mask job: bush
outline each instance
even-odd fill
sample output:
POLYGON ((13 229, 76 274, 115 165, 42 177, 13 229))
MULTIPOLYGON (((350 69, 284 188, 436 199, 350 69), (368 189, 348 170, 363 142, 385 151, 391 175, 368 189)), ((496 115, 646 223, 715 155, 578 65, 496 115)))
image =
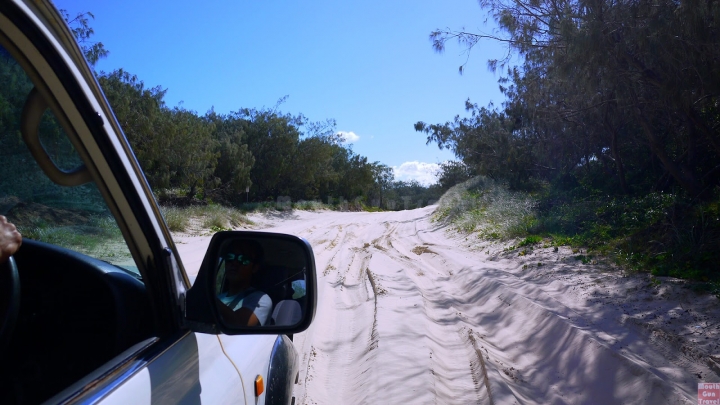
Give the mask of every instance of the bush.
POLYGON ((533 245, 540 243, 542 241, 542 237, 537 235, 532 235, 527 237, 522 241, 518 244, 518 247, 521 247, 533 245))
POLYGON ((477 177, 453 187, 441 198, 433 219, 452 224, 458 231, 477 234, 485 239, 505 239, 513 237, 524 237, 517 247, 527 246, 540 243, 543 237, 551 238, 554 246, 565 245, 585 247, 612 258, 617 262, 632 270, 649 272, 658 276, 672 276, 720 284, 720 194, 701 202, 690 199, 681 194, 658 192, 633 196, 614 196, 583 192, 569 192, 548 186, 537 196, 509 190, 505 185, 483 177, 477 177))
POLYGON ((537 221, 531 229, 531 233, 553 235, 555 244, 569 244, 573 246, 587 246, 604 254, 614 257, 620 264, 637 271, 647 271, 659 276, 670 276, 701 280, 714 280, 720 278, 720 200, 716 197, 707 202, 700 203, 678 194, 657 192, 639 196, 608 196, 596 195, 590 198, 571 197, 559 198, 548 190, 540 199, 537 221))
POLYGON ((480 237, 495 239, 505 239, 526 234, 529 228, 535 221, 535 200, 528 194, 509 190, 506 185, 485 177, 479 176, 451 188, 439 201, 434 220, 452 223, 457 230, 467 233, 477 232, 480 237))
POLYGON ((302 200, 295 203, 292 203, 292 207, 299 210, 314 211, 326 209, 329 209, 329 206, 319 201, 315 201, 311 200, 307 201, 302 200))

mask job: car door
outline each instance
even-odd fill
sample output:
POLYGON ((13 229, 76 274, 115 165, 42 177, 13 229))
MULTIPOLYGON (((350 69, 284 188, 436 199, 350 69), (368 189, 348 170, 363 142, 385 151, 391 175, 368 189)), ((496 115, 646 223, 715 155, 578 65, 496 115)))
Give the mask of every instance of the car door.
POLYGON ((2 1, 0 5, 0 55, 8 84, 3 89, 0 141, 6 146, 3 161, 4 174, 0 187, 0 212, 23 224, 22 233, 35 237, 26 239, 16 256, 26 298, 24 308, 34 308, 30 313, 21 311, 14 341, 17 362, 4 363, 7 389, 22 392, 9 394, 9 403, 63 402, 88 403, 244 403, 247 389, 236 366, 229 360, 217 335, 190 332, 182 326, 183 294, 189 285, 168 232, 161 221, 160 213, 141 171, 72 35, 52 5, 47 2, 2 1), (43 388, 47 383, 65 378, 66 382, 51 389, 43 388), (21 367, 32 367, 35 374, 24 376, 21 367), (125 333, 138 328, 142 333, 125 333), (55 301, 45 300, 51 294, 55 301), (52 370, 63 370, 62 376, 52 370), (54 319, 56 327, 48 327, 54 319))

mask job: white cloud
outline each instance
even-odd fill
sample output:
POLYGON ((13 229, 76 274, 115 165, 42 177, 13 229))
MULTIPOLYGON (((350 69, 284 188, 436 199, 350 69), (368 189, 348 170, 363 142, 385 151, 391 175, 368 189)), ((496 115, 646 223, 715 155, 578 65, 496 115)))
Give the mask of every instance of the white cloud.
POLYGON ((427 163, 415 161, 405 162, 398 167, 394 166, 393 168, 395 176, 395 180, 404 181, 408 181, 415 180, 424 185, 428 186, 437 182, 436 174, 439 169, 439 164, 433 163, 427 163))
POLYGON ((344 131, 339 131, 337 134, 341 136, 344 140, 343 143, 350 144, 348 143, 353 143, 359 140, 360 137, 353 132, 352 131, 348 132, 344 131))

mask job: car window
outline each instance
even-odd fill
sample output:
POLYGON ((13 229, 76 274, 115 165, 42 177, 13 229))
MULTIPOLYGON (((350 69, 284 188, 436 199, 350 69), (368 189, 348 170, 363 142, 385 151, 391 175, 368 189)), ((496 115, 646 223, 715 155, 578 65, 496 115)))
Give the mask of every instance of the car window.
MULTIPOLYGON (((139 273, 117 224, 105 203, 96 185, 92 182, 78 186, 68 187, 55 184, 43 172, 30 153, 22 137, 20 124, 23 107, 33 85, 23 69, 4 48, 0 47, 0 214, 5 216, 16 225, 24 237, 64 247, 110 263, 131 272, 139 278, 139 273)), ((81 165, 82 161, 52 112, 47 109, 40 123, 39 136, 41 143, 58 168, 66 171, 81 165)))

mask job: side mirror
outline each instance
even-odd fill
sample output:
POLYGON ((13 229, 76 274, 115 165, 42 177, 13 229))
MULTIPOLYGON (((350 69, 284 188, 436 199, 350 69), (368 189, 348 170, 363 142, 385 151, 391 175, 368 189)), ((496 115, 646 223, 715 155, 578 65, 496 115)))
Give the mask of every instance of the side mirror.
POLYGON ((291 334, 301 332, 308 328, 314 317, 316 306, 316 277, 314 255, 308 242, 295 236, 283 234, 260 232, 233 231, 216 233, 210 243, 194 285, 187 293, 186 306, 186 321, 194 331, 216 333, 221 332, 229 335, 244 334, 291 334))

